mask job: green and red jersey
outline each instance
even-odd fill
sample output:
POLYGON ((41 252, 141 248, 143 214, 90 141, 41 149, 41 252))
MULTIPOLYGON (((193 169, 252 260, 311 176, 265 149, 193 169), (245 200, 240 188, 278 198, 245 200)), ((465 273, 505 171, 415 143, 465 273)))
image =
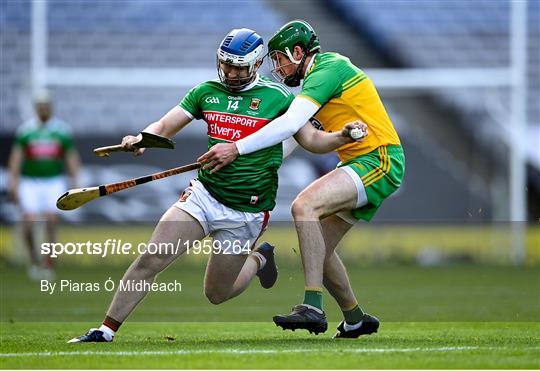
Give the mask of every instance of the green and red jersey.
POLYGON ((20 147, 24 155, 21 172, 23 176, 44 178, 57 176, 63 174, 65 169, 64 159, 67 152, 73 148, 73 142, 69 126, 56 118, 52 118, 43 125, 36 120, 31 120, 23 124, 17 131, 14 145, 20 147))
MULTIPOLYGON (((285 112, 294 98, 293 94, 280 84, 275 83, 264 77, 258 76, 257 80, 242 92, 231 92, 217 80, 204 82, 190 90, 180 103, 180 107, 197 119, 202 119, 208 124, 208 144, 209 148, 220 142, 234 142, 254 133, 285 112)), ((232 163, 212 175, 204 169, 199 170, 198 178, 209 192, 221 203, 236 210, 250 212, 268 211, 274 209, 278 183, 278 170, 282 162, 282 143, 249 154, 240 156, 232 163)))

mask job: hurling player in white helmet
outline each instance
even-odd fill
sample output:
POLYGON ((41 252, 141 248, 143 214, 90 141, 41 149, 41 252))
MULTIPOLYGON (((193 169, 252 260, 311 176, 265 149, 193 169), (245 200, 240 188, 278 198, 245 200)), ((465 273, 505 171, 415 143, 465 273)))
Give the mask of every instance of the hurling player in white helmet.
MULTIPOLYGON (((74 338, 69 342, 107 342, 112 340, 120 326, 151 289, 156 276, 191 247, 191 253, 199 251, 194 248, 204 237, 211 236, 213 240, 204 280, 204 292, 211 304, 220 304, 242 293, 256 275, 264 288, 272 288, 277 278, 277 269, 274 260, 274 247, 267 243, 255 247, 258 239, 266 229, 270 211, 274 208, 278 183, 278 172, 283 156, 283 147, 281 142, 258 152, 239 157, 235 163, 214 174, 203 168, 199 170, 197 178, 192 180, 180 197, 162 216, 148 244, 168 244, 179 247, 171 251, 143 252, 130 266, 122 279, 122 283, 143 286, 142 290, 117 290, 100 329, 92 329, 85 335, 74 338)), ((256 132, 286 111, 294 97, 286 88, 256 73, 263 58, 263 40, 255 31, 243 28, 232 30, 222 41, 217 51, 217 67, 219 79, 204 82, 191 89, 180 102, 160 119, 147 126, 144 131, 171 138, 194 119, 206 121, 209 148, 219 143, 235 142, 256 132)), ((346 131, 329 134, 311 128, 306 133, 306 146, 315 151, 326 152, 353 141, 346 131)), ((139 137, 126 135, 122 141, 125 148, 132 150, 139 137)), ((142 155, 145 149, 137 149, 134 154, 142 155)), ((171 305, 182 305, 181 299, 171 305)))
POLYGON ((233 30, 233 31, 225 37, 217 51, 216 59, 218 75, 221 82, 231 91, 240 91, 253 82, 256 77, 257 71, 261 64, 263 59, 264 49, 262 38, 253 31, 248 29, 233 30))

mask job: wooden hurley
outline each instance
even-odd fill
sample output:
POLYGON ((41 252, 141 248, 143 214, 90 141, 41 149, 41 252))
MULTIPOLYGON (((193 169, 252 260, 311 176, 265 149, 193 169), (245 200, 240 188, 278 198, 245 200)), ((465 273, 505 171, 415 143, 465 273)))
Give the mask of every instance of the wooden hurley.
POLYGON ((159 172, 141 177, 120 182, 102 185, 93 187, 73 189, 68 191, 58 198, 56 205, 59 210, 73 210, 97 198, 101 197, 146 183, 200 168, 201 164, 197 163, 194 163, 182 166, 159 172))

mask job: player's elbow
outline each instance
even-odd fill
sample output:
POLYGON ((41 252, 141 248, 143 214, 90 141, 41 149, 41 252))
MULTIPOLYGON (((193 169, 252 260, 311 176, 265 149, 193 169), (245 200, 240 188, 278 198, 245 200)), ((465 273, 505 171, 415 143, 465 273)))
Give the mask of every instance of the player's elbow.
POLYGON ((304 147, 306 150, 312 153, 319 154, 324 154, 332 151, 327 149, 327 148, 313 144, 314 145, 312 145, 308 147, 304 147))
POLYGON ((315 153, 313 150, 313 143, 308 138, 299 136, 296 136, 295 139, 297 140, 301 147, 310 152, 315 153))

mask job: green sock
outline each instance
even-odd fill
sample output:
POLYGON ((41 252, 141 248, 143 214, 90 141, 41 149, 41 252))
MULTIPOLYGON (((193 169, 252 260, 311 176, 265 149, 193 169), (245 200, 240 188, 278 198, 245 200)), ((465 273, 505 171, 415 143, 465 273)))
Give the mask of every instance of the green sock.
POLYGON ((363 312, 357 304, 353 309, 345 311, 342 311, 346 322, 351 325, 354 324, 358 323, 363 320, 362 319, 364 314, 363 312))
POLYGON ((311 288, 305 290, 304 302, 302 303, 310 305, 322 310, 323 308, 323 300, 322 289, 311 289, 311 288))

